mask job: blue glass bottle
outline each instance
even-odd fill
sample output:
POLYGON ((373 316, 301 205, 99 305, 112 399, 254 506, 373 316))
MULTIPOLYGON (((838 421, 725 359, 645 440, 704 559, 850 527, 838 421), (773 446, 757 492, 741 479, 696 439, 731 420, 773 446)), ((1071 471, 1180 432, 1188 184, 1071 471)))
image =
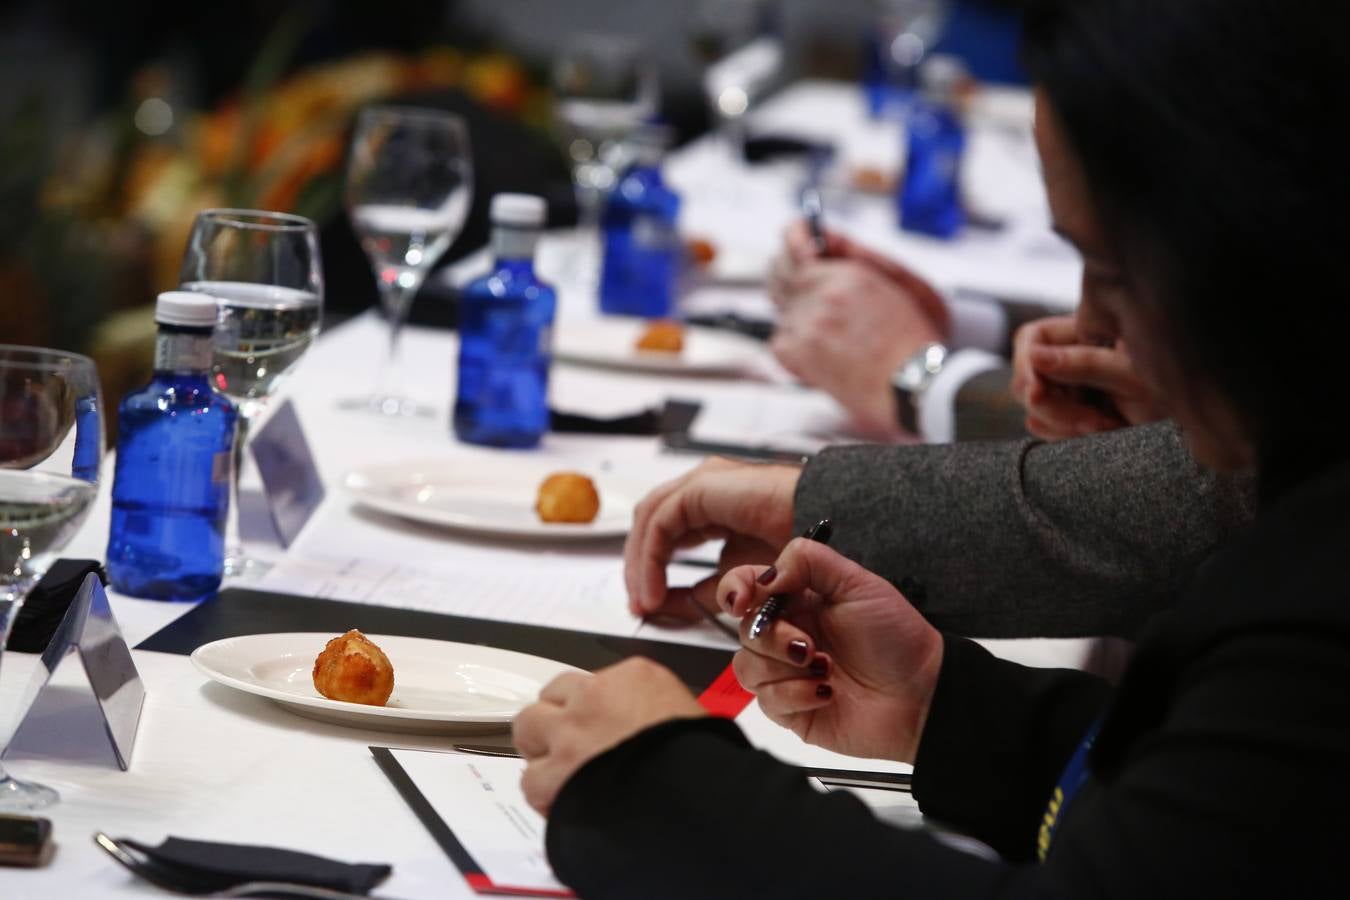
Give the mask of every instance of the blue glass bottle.
POLYGON ((470 283, 462 292, 460 304, 458 377, 453 419, 454 432, 461 441, 490 446, 523 448, 536 446, 549 428, 548 385, 556 295, 553 288, 535 277, 532 257, 546 213, 542 198, 519 194, 497 194, 493 199, 491 209, 495 263, 493 272, 470 283))
POLYGON ((966 219, 960 191, 960 177, 966 142, 965 128, 956 106, 956 90, 964 72, 958 61, 935 56, 924 68, 924 93, 913 101, 907 125, 908 139, 905 173, 897 201, 901 229, 942 239, 951 239, 963 228, 966 219))
POLYGON ((604 254, 599 295, 601 311, 605 313, 653 318, 670 318, 674 312, 683 251, 676 227, 680 198, 662 179, 660 163, 667 138, 666 130, 649 126, 633 138, 638 159, 616 185, 607 199, 601 222, 604 241, 604 254))
POLYGON ((210 382, 216 303, 213 297, 196 293, 172 292, 161 295, 155 309, 159 328, 153 377, 146 386, 127 395, 120 404, 111 527, 106 566, 113 586, 122 593, 150 599, 196 601, 216 593, 222 577, 225 526, 229 500, 230 457, 234 443, 236 411, 228 399, 213 388, 210 382))

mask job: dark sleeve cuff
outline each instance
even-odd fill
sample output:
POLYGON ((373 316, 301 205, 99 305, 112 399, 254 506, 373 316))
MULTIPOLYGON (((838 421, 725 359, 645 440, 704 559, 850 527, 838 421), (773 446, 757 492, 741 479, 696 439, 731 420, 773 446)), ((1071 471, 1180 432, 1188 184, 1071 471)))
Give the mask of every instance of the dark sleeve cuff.
POLYGON ((944 659, 916 757, 913 789, 924 815, 979 838, 1012 862, 1033 859, 1037 827, 1062 768, 1108 700, 1111 689, 1104 680, 1073 670, 1030 668, 997 658, 974 642, 944 634, 944 659))
POLYGON ((849 792, 818 793, 800 771, 750 747, 732 722, 716 719, 684 719, 656 725, 588 762, 564 785, 550 813, 546 835, 547 854, 557 876, 586 900, 666 900, 762 897, 817 899, 847 894, 854 896, 890 896, 907 885, 915 896, 988 897, 1008 874, 1006 867, 940 845, 925 833, 898 830, 878 822, 867 807, 849 792))

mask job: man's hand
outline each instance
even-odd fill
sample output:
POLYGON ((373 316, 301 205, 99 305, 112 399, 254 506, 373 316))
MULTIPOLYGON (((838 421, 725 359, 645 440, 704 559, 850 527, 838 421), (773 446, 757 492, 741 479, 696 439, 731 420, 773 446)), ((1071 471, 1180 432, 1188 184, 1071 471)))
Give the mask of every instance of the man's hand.
POLYGON ((797 466, 747 464, 713 457, 683 476, 658 487, 638 504, 625 546, 625 583, 629 597, 629 609, 637 616, 668 614, 694 621, 702 616, 693 603, 712 609, 717 579, 735 565, 771 561, 792 537, 794 494, 801 470, 797 466), (691 588, 668 588, 665 571, 675 551, 717 539, 726 539, 718 572, 691 588))
POLYGON ((1056 316, 1038 320, 1021 327, 1015 338, 1011 391, 1027 411, 1026 426, 1031 433, 1050 441, 1156 421, 1167 417, 1163 406, 1137 376, 1123 342, 1109 348, 1082 343, 1073 316, 1056 316))
POLYGON ((770 276, 770 292, 782 314, 770 346, 781 364, 801 380, 828 393, 847 409, 861 430, 876 438, 892 439, 901 436, 891 378, 895 369, 927 343, 944 341, 949 325, 948 309, 932 287, 904 267, 838 235, 827 234, 828 258, 820 258, 805 226, 795 225, 787 233, 784 250, 775 263, 770 276))

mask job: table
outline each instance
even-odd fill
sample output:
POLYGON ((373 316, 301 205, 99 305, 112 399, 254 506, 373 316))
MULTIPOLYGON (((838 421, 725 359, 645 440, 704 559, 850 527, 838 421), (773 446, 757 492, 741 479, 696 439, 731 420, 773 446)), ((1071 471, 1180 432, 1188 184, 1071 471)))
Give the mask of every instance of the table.
MULTIPOLYGON (((78 745, 67 748, 69 758, 7 762, 13 773, 60 789, 62 801, 46 813, 54 822, 59 851, 43 870, 0 869, 0 897, 119 897, 157 894, 114 867, 88 839, 95 829, 154 842, 168 835, 294 847, 343 859, 393 863, 394 875, 377 893, 403 898, 475 896, 377 768, 367 745, 446 748, 451 740, 365 732, 300 719, 264 700, 204 682, 184 656, 135 651, 148 694, 130 772, 95 762, 78 745)), ((323 334, 285 387, 310 438, 329 495, 296 543, 285 551, 276 545, 246 480, 246 537, 252 555, 283 561, 341 551, 375 556, 390 552, 489 564, 519 564, 521 548, 363 517, 337 487, 347 469, 373 461, 440 455, 472 467, 502 454, 452 442, 448 416, 456 351, 455 335, 411 327, 405 334, 398 378, 416 399, 446 413, 433 419, 382 420, 336 409, 336 398, 364 393, 373 383, 384 347, 382 324, 369 314, 323 334)), ((686 192, 688 227, 706 228, 728 247, 741 240, 750 246, 791 219, 791 171, 778 167, 752 173, 730 165, 710 138, 687 148, 671 160, 671 179, 686 192), (764 218, 751 232, 721 214, 736 197, 751 197, 764 218)), ((990 288, 1025 241, 1037 240, 1036 206, 1026 186, 1037 178, 1028 158, 998 154, 996 137, 976 140, 979 177, 1004 182, 1008 216, 1017 224, 999 238, 977 237, 963 249, 896 235, 878 226, 881 207, 866 201, 832 222, 889 241, 929 276, 950 281, 957 269, 952 259, 975 259, 958 273, 990 288)), ((762 351, 754 381, 622 374, 557 364, 553 381, 554 404, 597 415, 653 405, 672 395, 735 403, 746 398, 809 398, 762 351)), ((764 122, 851 136, 845 154, 884 153, 886 128, 865 122, 858 88, 809 82, 779 96, 758 113, 764 122)), ((661 453, 654 438, 552 435, 529 457, 557 467, 600 466, 649 487, 689 469, 698 459, 661 453)), ((1019 292, 1064 299, 1076 288, 1076 260, 1032 253, 1010 281, 1019 292)), ((182 614, 186 607, 111 595, 114 610, 132 645, 182 614)), ((1084 658, 1085 641, 991 642, 999 653, 1033 664, 1072 664, 1084 658)), ((109 478, 87 522, 65 554, 101 558, 107 542, 109 478)), ((620 544, 615 542, 529 553, 533 561, 620 566, 620 544)), ((6 653, 0 688, 0 715, 10 716, 35 658, 6 653)), ((580 278, 560 285, 562 321, 591 315, 593 288, 580 278)), ((561 268, 574 236, 559 235, 541 246, 541 269, 561 268)), ((747 305, 765 305, 761 290, 710 288, 747 305)), ((483 264, 481 256, 452 269, 449 278, 463 279, 483 264)))

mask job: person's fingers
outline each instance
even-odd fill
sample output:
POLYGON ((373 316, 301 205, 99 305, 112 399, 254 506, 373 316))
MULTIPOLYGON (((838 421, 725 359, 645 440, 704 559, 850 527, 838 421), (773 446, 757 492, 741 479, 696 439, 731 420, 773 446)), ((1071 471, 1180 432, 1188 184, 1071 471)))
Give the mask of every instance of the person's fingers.
POLYGON ((755 692, 759 706, 772 720, 791 719, 804 714, 813 712, 828 705, 833 700, 833 690, 829 682, 813 678, 800 678, 766 684, 755 692))
POLYGON ((626 558, 626 570, 631 570, 633 579, 630 591, 635 591, 639 609, 650 612, 658 609, 667 594, 666 566, 685 535, 716 529, 715 533, 735 532, 752 533, 763 527, 764 510, 759 507, 767 500, 747 488, 736 471, 747 465, 723 460, 711 460, 703 464, 673 490, 663 495, 648 509, 631 556, 626 558))
POLYGON ((1056 399, 1039 404, 1029 410, 1028 428, 1035 436, 1050 440, 1057 440, 1115 429, 1125 425, 1123 420, 1094 408, 1072 400, 1056 399))
POLYGON ((547 754, 550 736, 563 716, 563 708, 553 703, 539 702, 526 707, 515 716, 512 722, 512 741, 515 747, 526 760, 547 754))
MULTIPOLYGON (((639 617, 646 611, 641 601, 641 586, 650 582, 645 568, 642 564, 644 541, 652 513, 666 497, 678 490, 683 483, 692 477, 693 473, 687 474, 658 486, 639 502, 635 508, 633 522, 624 544, 624 569, 625 587, 628 594, 630 612, 639 617)), ((664 592, 664 568, 661 569, 659 590, 664 592)))
POLYGON ((1142 392, 1142 386, 1127 356, 1111 348, 1078 345, 1070 347, 1035 347, 1031 353, 1032 365, 1046 378, 1064 385, 1090 387, 1109 392, 1131 395, 1142 392))
POLYGON ((872 587, 881 579, 822 543, 803 538, 797 538, 789 542, 770 569, 760 573, 754 582, 760 601, 773 594, 795 594, 813 590, 826 603, 842 603, 861 593, 858 589, 872 587))
MULTIPOLYGON (((800 668, 807 667, 817 651, 814 638, 795 624, 779 615, 755 638, 750 638, 750 631, 757 618, 757 610, 742 618, 740 622, 740 638, 742 646, 751 650, 755 653, 800 668)), ((781 595, 789 605, 797 599, 788 595, 781 595)))
POLYGON ((716 592, 717 607, 734 616, 744 616, 762 603, 758 595, 756 580, 764 570, 763 565, 741 565, 727 571, 720 580, 716 592))
POLYGON ((1027 326, 1034 337, 1034 343, 1041 345, 1075 345, 1081 343, 1075 318, 1071 315, 1061 315, 1059 316, 1050 316, 1034 321, 1027 326))
POLYGON ((785 310, 796 300, 795 277, 798 266, 785 251, 777 255, 770 266, 766 287, 773 302, 780 311, 785 310))
POLYGON ((739 683, 749 691, 756 693, 766 685, 786 680, 797 680, 808 677, 819 681, 829 677, 833 670, 833 662, 827 654, 817 652, 806 667, 786 663, 762 655, 744 647, 734 655, 732 666, 739 683))
POLYGON ((584 688, 592 676, 579 672, 566 672, 554 678, 541 689, 539 697, 541 702, 564 706, 571 702, 584 688))
POLYGON ((689 602, 697 605, 702 609, 715 613, 719 611, 717 603, 717 587, 721 576, 714 574, 701 579, 689 589, 689 602))
POLYGON ((779 323, 770 340, 770 350, 780 365, 792 375, 805 384, 809 384, 810 367, 809 362, 810 355, 806 352, 800 336, 785 323, 779 323))
POLYGON ((564 780, 565 769, 561 764, 546 756, 531 762, 522 775, 520 785, 523 797, 530 806, 542 815, 547 816, 564 780))
POLYGON ((1029 414, 1024 421, 1024 426, 1029 433, 1038 438, 1048 441, 1056 441, 1063 440, 1074 435, 1045 420, 1029 414))
MULTIPOLYGON (((820 252, 806 220, 795 220, 785 230, 784 245, 786 253, 793 262, 799 264, 820 258, 820 252)), ((831 255, 836 255, 842 245, 838 236, 826 231, 826 245, 831 255)))
POLYGON ((670 497, 677 494, 691 482, 737 464, 719 457, 712 457, 684 475, 660 485, 648 494, 636 507, 632 527, 625 541, 624 554, 624 576, 631 614, 640 616, 659 605, 666 589, 665 566, 669 561, 669 555, 656 566, 650 564, 647 548, 652 517, 670 497), (651 590, 651 594, 643 594, 644 589, 651 590))

